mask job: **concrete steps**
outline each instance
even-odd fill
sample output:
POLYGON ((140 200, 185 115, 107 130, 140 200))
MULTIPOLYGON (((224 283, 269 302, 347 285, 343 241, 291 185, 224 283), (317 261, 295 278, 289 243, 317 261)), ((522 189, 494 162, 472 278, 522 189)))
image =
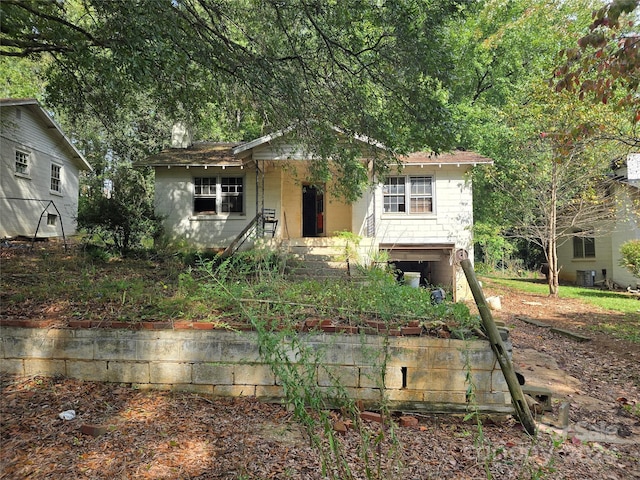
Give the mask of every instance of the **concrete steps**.
POLYGON ((348 264, 346 260, 346 245, 344 240, 338 241, 335 239, 301 239, 282 246, 295 260, 295 265, 291 270, 289 274, 289 278, 312 278, 316 279, 339 278, 348 278, 349 274, 348 269, 348 264))

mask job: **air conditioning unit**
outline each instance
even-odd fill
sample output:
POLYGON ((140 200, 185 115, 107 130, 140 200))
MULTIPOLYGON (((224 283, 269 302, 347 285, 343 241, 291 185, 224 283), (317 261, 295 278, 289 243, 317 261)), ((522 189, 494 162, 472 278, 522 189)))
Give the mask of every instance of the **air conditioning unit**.
POLYGON ((593 270, 582 271, 584 270, 578 270, 576 276, 576 285, 586 287, 593 287, 594 285, 596 272, 593 270))

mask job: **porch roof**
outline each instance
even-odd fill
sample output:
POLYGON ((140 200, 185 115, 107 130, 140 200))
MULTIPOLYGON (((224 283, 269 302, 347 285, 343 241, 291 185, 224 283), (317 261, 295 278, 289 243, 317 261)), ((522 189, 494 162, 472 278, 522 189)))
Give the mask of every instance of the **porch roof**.
POLYGON ((489 164, 493 164, 493 160, 489 158, 472 151, 456 150, 448 153, 435 154, 432 152, 415 152, 400 158, 403 164, 408 165, 466 165, 489 164))
POLYGON ((138 162, 137 166, 151 166, 155 167, 168 166, 190 166, 194 167, 201 166, 243 166, 243 160, 234 155, 234 149, 242 143, 218 142, 197 142, 186 148, 169 148, 138 162))

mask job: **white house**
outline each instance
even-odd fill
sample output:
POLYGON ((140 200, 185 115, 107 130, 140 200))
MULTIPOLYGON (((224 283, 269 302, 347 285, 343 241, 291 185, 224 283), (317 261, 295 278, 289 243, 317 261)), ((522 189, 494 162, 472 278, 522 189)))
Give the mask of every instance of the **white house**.
POLYGON ((620 265, 621 258, 620 247, 627 241, 640 238, 640 154, 631 154, 615 172, 615 182, 616 214, 614 227, 605 231, 599 230, 595 224, 593 228, 593 236, 578 236, 558 247, 558 264, 561 268, 558 279, 584 286, 600 285, 605 281, 611 285, 636 288, 640 281, 625 268, 620 265))
POLYGON ((184 148, 171 148, 149 158, 140 164, 155 167, 155 202, 157 213, 163 217, 165 230, 171 239, 184 241, 198 248, 225 248, 245 230, 263 209, 274 209, 277 222, 273 241, 289 245, 305 245, 310 248, 329 244, 337 238, 338 232, 349 232, 361 238, 359 248, 362 257, 375 258, 378 251, 385 251, 400 270, 421 273, 423 283, 443 285, 456 291, 461 284, 456 278, 460 273, 453 264, 454 253, 459 249, 466 249, 472 259, 472 192, 469 172, 474 165, 492 161, 475 153, 460 151, 437 156, 421 152, 402 158, 403 170, 393 172, 374 189, 350 205, 332 194, 332 185, 314 185, 306 180, 308 157, 285 141, 286 136, 269 135, 246 143, 196 143, 184 148))
POLYGON ((0 99, 0 157, 2 161, 0 179, 0 238, 11 238, 19 236, 48 238, 75 234, 79 189, 79 171, 90 170, 91 166, 54 121, 35 99, 0 99))

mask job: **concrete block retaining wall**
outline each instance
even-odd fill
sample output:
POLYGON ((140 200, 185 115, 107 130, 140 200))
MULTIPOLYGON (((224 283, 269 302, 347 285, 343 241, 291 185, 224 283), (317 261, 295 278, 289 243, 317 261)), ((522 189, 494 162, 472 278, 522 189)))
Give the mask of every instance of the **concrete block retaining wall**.
MULTIPOLYGON (((82 380, 127 383, 139 388, 150 388, 184 390, 219 396, 252 396, 275 402, 285 396, 281 382, 259 355, 257 333, 210 330, 185 330, 61 329, 2 327, 0 331, 0 372, 22 375, 59 375, 82 380)), ((304 346, 319 354, 322 360, 316 368, 314 381, 319 392, 330 392, 337 377, 351 397, 362 401, 369 408, 380 404, 382 390, 394 409, 431 412, 467 411, 467 389, 471 378, 476 390, 476 405, 480 411, 513 413, 508 388, 500 367, 487 341, 480 340, 466 341, 425 337, 389 337, 387 362, 384 368, 384 337, 377 335, 362 335, 303 333, 299 338, 304 346), (381 390, 383 369, 385 388, 381 390)), ((284 345, 289 359, 295 362, 299 353, 290 341, 284 340, 284 345)))

